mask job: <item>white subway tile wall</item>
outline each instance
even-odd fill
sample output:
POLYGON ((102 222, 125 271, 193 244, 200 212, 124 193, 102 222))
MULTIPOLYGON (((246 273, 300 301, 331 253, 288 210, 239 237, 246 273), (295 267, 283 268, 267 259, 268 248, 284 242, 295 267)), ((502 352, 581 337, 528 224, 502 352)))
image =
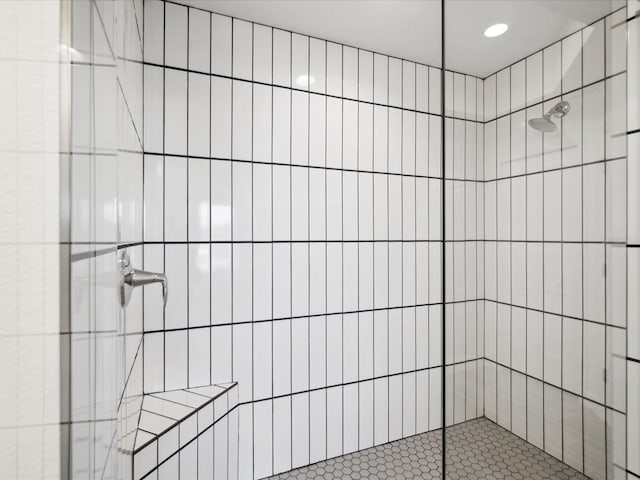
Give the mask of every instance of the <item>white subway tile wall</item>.
MULTIPOLYGON (((441 427, 441 176, 440 69, 171 3, 149 0, 145 1, 145 74, 144 225, 144 268, 166 270, 172 289, 165 315, 157 306, 160 294, 149 288, 144 297, 144 393, 236 381, 239 389, 239 478, 259 478, 398 438, 441 427)), ((448 276, 447 314, 453 319, 447 373, 455 384, 447 411, 450 424, 483 415, 483 314, 484 284, 483 81, 475 77, 447 72, 447 149, 456 157, 446 178, 447 214, 451 230, 446 247, 453 274, 448 276)))
MULTIPOLYGON (((633 225, 639 209, 627 201, 627 192, 638 190, 626 171, 632 170, 633 136, 629 137, 629 167, 627 163, 625 102, 627 77, 624 58, 626 25, 624 8, 489 77, 484 81, 485 121, 484 155, 485 281, 485 416, 592 478, 623 478, 625 474, 625 412, 632 401, 631 390, 625 404, 625 375, 632 373, 632 359, 625 363, 624 339, 638 321, 625 311, 633 312, 634 250, 626 254, 628 224, 633 225), (563 118, 554 120, 559 129, 543 135, 527 125, 528 120, 541 116, 559 101, 569 102, 572 110, 563 118)), ((634 426, 629 413, 626 430, 632 446, 634 426)), ((629 44, 629 73, 638 61, 629 44)), ((628 88, 629 105, 638 108, 631 101, 634 89, 628 88)), ((636 344, 630 336, 629 350, 636 344)))
POLYGON ((162 1, 121 2, 113 11, 97 1, 74 13, 74 25, 91 27, 74 33, 73 46, 90 60, 73 64, 70 221, 72 295, 67 356, 73 359, 69 437, 77 453, 88 435, 104 438, 64 467, 77 476, 98 476, 103 463, 118 476, 110 441, 119 419, 125 450, 141 408, 141 394, 239 381, 238 433, 219 428, 163 463, 159 475, 192 478, 191 468, 213 469, 215 478, 258 478, 441 426, 442 346, 446 346, 446 423, 451 424, 484 415, 593 478, 640 475, 634 452, 640 443, 640 424, 632 406, 638 404, 640 332, 636 291, 640 276, 638 212, 639 154, 638 111, 640 27, 637 2, 483 80, 453 72, 445 72, 445 142, 441 146, 440 69, 162 1), (163 313, 159 289, 149 288, 134 297, 122 318, 124 371, 114 372, 115 291, 101 292, 86 279, 111 272, 117 246, 127 245, 135 265, 170 274, 171 296, 163 313), (526 126, 562 99, 573 107, 554 133, 543 135, 526 126), (100 399, 87 382, 93 366, 112 388, 100 399), (200 464, 199 447, 212 450, 229 461, 200 464), (441 214, 446 215, 445 255, 442 259, 441 214), (442 261, 446 272, 446 298, 442 299, 442 261), (443 299, 446 317, 445 333, 440 330, 443 299), (442 173, 446 208, 441 212, 442 173), (441 171, 441 147, 447 164, 441 171))

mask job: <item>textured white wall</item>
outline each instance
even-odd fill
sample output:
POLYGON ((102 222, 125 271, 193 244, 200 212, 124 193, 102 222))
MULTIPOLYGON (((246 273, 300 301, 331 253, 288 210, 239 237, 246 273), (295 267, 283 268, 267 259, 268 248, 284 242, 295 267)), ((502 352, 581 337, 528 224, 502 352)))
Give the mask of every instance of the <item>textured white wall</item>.
POLYGON ((628 350, 627 355, 627 451, 630 452, 627 459, 627 468, 629 472, 628 478, 640 478, 640 457, 632 452, 640 451, 640 303, 637 293, 640 289, 640 118, 640 2, 636 0, 628 0, 627 13, 627 36, 628 40, 627 61, 627 113, 628 117, 627 136, 628 159, 627 170, 627 247, 627 278, 628 282, 627 319, 628 350))
POLYGON ((61 30, 61 4, 56 1, 38 1, 30 2, 9 1, 0 3, 0 70, 2 74, 0 85, 1 108, 0 123, 0 258, 2 274, 0 281, 0 304, 3 308, 0 329, 0 478, 59 478, 61 465, 60 393, 62 386, 60 371, 60 278, 59 197, 61 109, 60 74, 68 60, 63 57, 59 65, 61 30))

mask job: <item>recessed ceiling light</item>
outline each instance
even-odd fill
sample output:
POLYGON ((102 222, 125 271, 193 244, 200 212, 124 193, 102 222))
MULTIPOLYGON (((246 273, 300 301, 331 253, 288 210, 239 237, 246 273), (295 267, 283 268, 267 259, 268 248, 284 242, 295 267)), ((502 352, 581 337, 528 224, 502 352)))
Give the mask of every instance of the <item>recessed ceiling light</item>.
POLYGON ((508 29, 509 28, 507 24, 502 23, 498 23, 490 26, 484 32, 484 36, 490 38, 499 36, 505 33, 508 29))
POLYGON ((313 76, 303 75, 305 74, 298 76, 295 81, 296 84, 301 87, 305 87, 306 88, 315 83, 315 79, 313 76))

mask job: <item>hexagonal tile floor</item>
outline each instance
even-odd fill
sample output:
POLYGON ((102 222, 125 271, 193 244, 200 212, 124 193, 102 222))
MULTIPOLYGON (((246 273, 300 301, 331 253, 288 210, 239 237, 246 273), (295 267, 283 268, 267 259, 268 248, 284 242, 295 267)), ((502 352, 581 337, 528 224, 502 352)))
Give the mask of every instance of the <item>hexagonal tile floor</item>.
MULTIPOLYGON (((543 479, 564 480, 574 479, 587 480, 585 476, 487 419, 481 418, 448 428, 447 445, 447 478, 452 480, 465 479, 483 479, 487 480, 504 479, 522 480, 529 479, 539 480, 543 479)), ((351 479, 355 480, 414 479, 436 480, 441 478, 441 430, 436 430, 327 460, 272 477, 272 479, 351 479)))

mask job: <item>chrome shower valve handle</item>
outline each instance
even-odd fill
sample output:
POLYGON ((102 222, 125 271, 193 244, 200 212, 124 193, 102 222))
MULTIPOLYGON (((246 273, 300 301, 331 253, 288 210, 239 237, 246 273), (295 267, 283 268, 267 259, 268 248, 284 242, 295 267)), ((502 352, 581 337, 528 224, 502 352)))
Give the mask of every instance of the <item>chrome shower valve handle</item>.
POLYGON ((163 292, 163 301, 165 309, 168 297, 168 282, 166 274, 149 272, 135 269, 131 266, 130 258, 125 248, 119 256, 120 276, 120 301, 122 306, 126 307, 130 300, 134 288, 155 283, 162 283, 163 292))

